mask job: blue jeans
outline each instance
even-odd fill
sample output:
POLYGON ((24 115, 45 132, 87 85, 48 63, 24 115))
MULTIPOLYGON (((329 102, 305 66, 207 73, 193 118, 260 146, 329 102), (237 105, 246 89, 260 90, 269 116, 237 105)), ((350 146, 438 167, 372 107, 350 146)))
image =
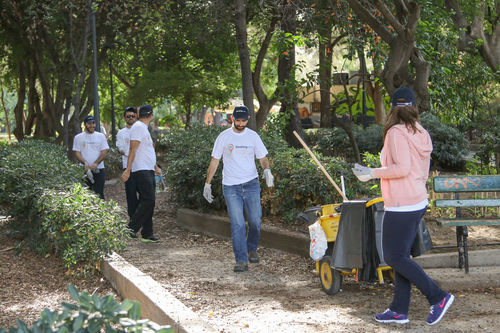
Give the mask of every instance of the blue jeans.
POLYGON ((252 251, 256 251, 260 237, 260 228, 262 212, 260 197, 260 185, 257 177, 246 183, 229 186, 223 185, 223 191, 231 224, 231 228, 232 244, 236 262, 248 263, 248 252, 252 251), (245 215, 248 221, 248 236, 246 236, 245 215))
POLYGON ((389 308, 395 312, 403 314, 408 314, 411 292, 411 285, 414 284, 422 293, 427 299, 430 305, 434 305, 446 296, 446 292, 440 289, 437 285, 423 270, 417 263, 410 258, 410 250, 417 234, 417 229, 421 219, 425 215, 426 208, 419 211, 405 212, 398 212, 386 211, 384 215, 382 240, 383 254, 386 263, 393 268, 395 275, 395 288, 393 300, 389 308))

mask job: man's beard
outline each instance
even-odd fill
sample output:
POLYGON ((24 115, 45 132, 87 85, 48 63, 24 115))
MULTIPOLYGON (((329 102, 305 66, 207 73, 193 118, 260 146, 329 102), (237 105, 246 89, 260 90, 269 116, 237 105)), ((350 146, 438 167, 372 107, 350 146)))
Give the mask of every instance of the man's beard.
POLYGON ((246 127, 246 125, 241 126, 235 125, 233 126, 239 131, 243 131, 246 127))

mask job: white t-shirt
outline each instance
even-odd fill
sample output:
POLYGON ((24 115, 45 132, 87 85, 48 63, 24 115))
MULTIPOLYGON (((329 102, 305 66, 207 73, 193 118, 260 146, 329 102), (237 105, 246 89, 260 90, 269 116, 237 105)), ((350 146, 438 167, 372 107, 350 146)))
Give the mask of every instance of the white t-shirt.
MULTIPOLYGON (((105 137, 103 134, 95 131, 91 134, 84 132, 79 134, 74 137, 73 147, 73 151, 79 151, 86 162, 90 165, 94 163, 98 158, 101 152, 101 151, 109 149, 109 146, 105 137)), ((103 161, 98 164, 97 168, 100 169, 104 168, 104 163, 103 161)))
POLYGON ((265 157, 268 152, 258 134, 253 130, 246 128, 240 133, 236 133, 232 127, 219 134, 214 145, 212 152, 212 157, 219 159, 223 158, 223 185, 236 185, 245 183, 259 176, 258 175, 255 162, 255 158, 260 159, 265 157))
POLYGON ((156 163, 156 156, 151 136, 148 130, 148 126, 141 121, 137 121, 131 126, 129 139, 132 140, 141 141, 136 151, 135 157, 132 166, 131 171, 134 172, 142 170, 154 170, 156 163))
POLYGON ((117 147, 119 150, 124 152, 124 155, 122 155, 122 164, 124 169, 127 167, 128 157, 130 145, 130 139, 129 141, 130 132, 130 128, 126 127, 120 129, 117 134, 117 147))

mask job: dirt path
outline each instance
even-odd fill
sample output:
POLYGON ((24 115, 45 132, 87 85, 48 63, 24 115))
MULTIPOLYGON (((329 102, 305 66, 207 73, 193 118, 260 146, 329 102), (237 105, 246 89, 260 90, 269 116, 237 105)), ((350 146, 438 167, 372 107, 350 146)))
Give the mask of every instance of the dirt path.
MULTIPOLYGON (((259 249, 261 263, 251 266, 248 272, 236 274, 232 272, 234 262, 230 241, 220 240, 203 235, 187 232, 177 227, 175 223, 175 208, 168 202, 168 193, 159 193, 155 215, 155 233, 163 240, 158 244, 143 244, 136 240, 130 240, 128 249, 120 254, 128 261, 153 278, 220 332, 436 332, 496 332, 496 324, 500 319, 500 290, 466 290, 455 293, 456 301, 443 321, 436 327, 430 327, 425 322, 429 308, 427 301, 418 291, 414 289, 409 316, 412 323, 403 327, 376 323, 373 319, 375 313, 385 310, 391 301, 393 290, 392 285, 357 283, 352 276, 344 279, 341 292, 333 296, 328 296, 321 290, 318 278, 313 272, 314 268, 312 260, 280 251, 264 248, 259 249)), ((438 230, 431 222, 430 227, 434 242, 441 245, 453 243, 453 230, 438 230)), ((486 239, 499 242, 499 229, 480 229, 471 234, 471 242, 486 239)), ((123 205, 123 185, 118 183, 114 187, 106 188, 110 196, 123 205)))

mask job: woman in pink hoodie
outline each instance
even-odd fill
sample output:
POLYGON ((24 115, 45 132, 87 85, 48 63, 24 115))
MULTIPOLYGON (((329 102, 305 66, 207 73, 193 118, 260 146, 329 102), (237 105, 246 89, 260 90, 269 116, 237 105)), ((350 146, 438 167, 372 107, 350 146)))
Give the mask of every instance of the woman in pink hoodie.
POLYGON ((415 100, 414 92, 405 86, 396 90, 392 97, 392 107, 384 128, 384 146, 381 153, 381 168, 372 169, 356 164, 353 172, 362 181, 367 181, 374 178, 380 178, 382 195, 385 203, 385 211, 382 232, 382 245, 383 257, 387 264, 393 268, 395 275, 395 288, 393 300, 389 307, 386 311, 375 316, 376 321, 384 323, 397 323, 404 324, 409 322, 408 313, 411 293, 411 284, 415 285, 426 297, 430 305, 430 313, 426 321, 429 325, 433 325, 440 321, 454 300, 454 296, 440 289, 437 285, 410 256, 410 251, 416 236, 419 223, 426 211, 428 204, 426 182, 428 178, 432 148, 432 142, 428 133, 419 122, 419 115, 415 100))

